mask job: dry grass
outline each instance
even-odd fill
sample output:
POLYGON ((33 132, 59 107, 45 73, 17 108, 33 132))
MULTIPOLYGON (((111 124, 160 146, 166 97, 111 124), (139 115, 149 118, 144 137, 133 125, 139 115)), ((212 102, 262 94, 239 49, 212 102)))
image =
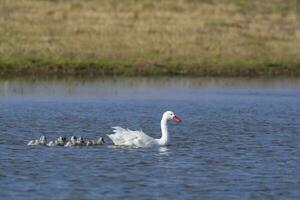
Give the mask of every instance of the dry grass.
POLYGON ((139 0, 84 0, 0 0, 0 68, 3 74, 11 72, 20 72, 65 73, 69 74, 84 73, 125 74, 129 75, 142 74, 147 75, 156 74, 221 75, 281 74, 300 75, 300 27, 297 23, 297 0, 273 0, 267 1, 255 0, 251 1, 227 0, 220 1, 214 0, 139 0))

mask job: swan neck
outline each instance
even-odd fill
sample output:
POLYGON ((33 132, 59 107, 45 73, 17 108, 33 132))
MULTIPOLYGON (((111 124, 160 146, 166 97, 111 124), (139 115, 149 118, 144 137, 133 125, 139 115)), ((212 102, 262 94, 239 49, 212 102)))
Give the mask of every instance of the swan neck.
POLYGON ((169 142, 169 137, 168 130, 167 119, 166 119, 163 117, 161 121, 161 129, 162 135, 158 142, 159 142, 159 145, 167 145, 169 142))

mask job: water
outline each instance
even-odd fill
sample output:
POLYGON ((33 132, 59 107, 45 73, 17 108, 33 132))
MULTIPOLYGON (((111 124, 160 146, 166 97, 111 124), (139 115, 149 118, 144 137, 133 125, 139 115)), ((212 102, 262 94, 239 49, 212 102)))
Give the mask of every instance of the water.
POLYGON ((300 194, 300 83, 299 79, 212 79, 206 78, 196 79, 170 78, 150 79, 139 78, 133 79, 59 80, 27 80, 0 80, 0 199, 157 199, 300 199, 300 194), (106 136, 111 130, 110 126, 120 126, 135 129, 140 129, 154 137, 160 137, 159 124, 162 112, 172 110, 184 120, 181 124, 170 123, 171 145, 166 147, 145 149, 139 148, 115 148, 106 136), (55 138, 61 135, 69 136, 74 135, 91 138, 104 135, 107 143, 103 146, 68 148, 30 147, 25 145, 31 138, 38 138, 42 133, 49 138, 55 138))

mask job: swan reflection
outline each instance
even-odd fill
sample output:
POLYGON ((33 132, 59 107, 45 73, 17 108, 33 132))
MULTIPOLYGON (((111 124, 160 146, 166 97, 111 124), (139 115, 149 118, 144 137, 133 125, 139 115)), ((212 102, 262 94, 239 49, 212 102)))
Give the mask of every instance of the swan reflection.
POLYGON ((159 147, 159 148, 158 151, 159 149, 159 154, 162 155, 170 155, 171 153, 169 148, 164 146, 165 147, 159 147))

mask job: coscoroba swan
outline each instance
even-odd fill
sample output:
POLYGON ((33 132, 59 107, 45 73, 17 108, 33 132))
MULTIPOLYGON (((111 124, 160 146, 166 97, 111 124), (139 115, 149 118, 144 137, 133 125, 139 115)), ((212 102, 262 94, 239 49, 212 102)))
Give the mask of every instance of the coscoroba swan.
POLYGON ((47 141, 47 140, 46 136, 42 136, 38 139, 40 140, 35 139, 28 142, 30 143, 26 144, 30 146, 42 145, 46 145, 47 141))
POLYGON ((66 137, 62 136, 59 136, 57 140, 51 141, 46 145, 51 147, 54 146, 64 146, 67 142, 66 137))
POLYGON ((169 136, 167 122, 168 120, 172 120, 176 122, 177 123, 181 122, 181 119, 175 115, 172 111, 168 111, 163 114, 161 121, 161 129, 162 135, 160 139, 155 139, 145 134, 144 132, 140 131, 133 131, 128 129, 124 129, 120 127, 113 127, 114 131, 113 129, 114 134, 109 134, 108 137, 113 141, 114 145, 123 146, 129 146, 144 147, 159 146, 163 146, 168 145, 169 141, 169 136))
POLYGON ((101 145, 105 143, 104 139, 101 137, 99 137, 98 140, 87 140, 86 142, 86 146, 90 146, 101 145))
POLYGON ((76 146, 77 141, 77 137, 75 136, 71 136, 70 140, 63 146, 67 147, 76 146))

